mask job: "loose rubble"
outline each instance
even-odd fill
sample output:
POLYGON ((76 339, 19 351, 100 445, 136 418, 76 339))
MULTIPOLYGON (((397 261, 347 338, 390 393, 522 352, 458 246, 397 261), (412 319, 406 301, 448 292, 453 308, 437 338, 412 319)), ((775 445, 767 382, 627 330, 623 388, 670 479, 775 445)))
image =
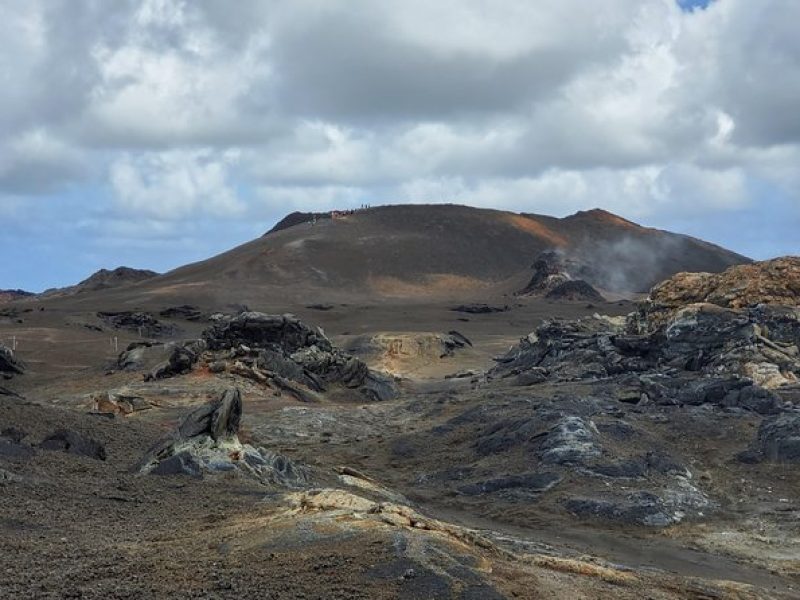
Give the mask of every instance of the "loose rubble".
POLYGON ((126 416, 141 411, 151 409, 152 405, 143 397, 135 393, 130 392, 126 390, 109 390, 100 393, 94 394, 91 401, 91 409, 93 413, 108 415, 122 415, 126 416))

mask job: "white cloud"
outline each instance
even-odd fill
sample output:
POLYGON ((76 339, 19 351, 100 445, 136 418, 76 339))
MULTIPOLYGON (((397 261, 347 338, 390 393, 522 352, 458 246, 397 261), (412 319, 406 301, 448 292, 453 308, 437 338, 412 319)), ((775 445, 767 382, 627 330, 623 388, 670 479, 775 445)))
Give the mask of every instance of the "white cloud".
POLYGON ((748 201, 744 174, 738 170, 720 171, 705 171, 694 167, 678 165, 663 167, 646 167, 623 170, 600 169, 585 171, 552 169, 532 178, 498 178, 469 181, 462 177, 419 179, 403 184, 399 191, 399 197, 403 202, 421 203, 434 202, 467 203, 485 207, 503 206, 521 212, 540 212, 563 216, 585 208, 598 207, 648 220, 663 212, 675 212, 685 215, 703 215, 720 209, 744 207, 748 201))
POLYGON ((233 7, 211 0, 81 1, 0 1, 0 201, 7 206, 22 194, 58 195, 78 185, 111 191, 107 197, 87 193, 86 210, 94 218, 125 218, 143 225, 219 215, 242 222, 295 209, 317 210, 385 201, 447 201, 561 214, 598 205, 654 224, 679 212, 685 216, 779 205, 764 189, 782 194, 781 211, 800 208, 800 121, 796 117, 800 88, 800 4, 783 0, 723 0, 687 14, 672 0, 598 0, 588 9, 585 0, 491 2, 487 0, 379 0, 354 4, 350 0, 240 1, 233 7))
POLYGON ((158 0, 143 4, 121 42, 115 38, 93 46, 92 58, 101 77, 94 89, 84 117, 85 134, 92 143, 122 146, 168 146, 178 144, 223 144, 228 141, 240 143, 266 133, 272 125, 269 115, 248 114, 244 120, 240 104, 256 81, 263 84, 270 79, 269 62, 262 56, 268 45, 265 36, 255 35, 242 48, 232 49, 211 26, 188 19, 186 4, 158 0))
POLYGON ((125 154, 111 164, 110 177, 118 208, 129 215, 162 220, 189 219, 203 215, 209 215, 232 218, 242 214, 244 207, 237 197, 228 178, 228 170, 237 160, 237 152, 229 152, 218 156, 206 150, 192 151, 170 151, 137 155, 125 154))
POLYGON ((342 208, 355 207, 367 201, 368 197, 365 190, 353 187, 331 185, 325 186, 285 186, 263 186, 258 189, 258 195, 263 204, 263 208, 270 212, 278 209, 280 213, 285 214, 296 211, 312 212, 329 210, 333 207, 342 208))
POLYGON ((71 146, 63 140, 55 138, 46 129, 29 129, 16 136, 9 137, 4 144, 0 144, 0 187, 11 193, 40 193, 47 192, 77 180, 89 171, 83 152, 71 146))

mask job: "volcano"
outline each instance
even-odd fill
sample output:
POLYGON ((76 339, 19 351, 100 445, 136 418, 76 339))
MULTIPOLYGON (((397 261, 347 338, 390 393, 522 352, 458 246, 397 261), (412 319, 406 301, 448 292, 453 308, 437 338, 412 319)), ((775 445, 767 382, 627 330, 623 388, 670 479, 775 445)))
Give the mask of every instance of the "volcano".
POLYGON ((451 205, 397 205, 327 214, 294 213, 265 235, 219 255, 116 290, 100 290, 97 294, 123 294, 128 302, 149 304, 150 300, 220 306, 227 303, 332 302, 400 300, 459 299, 482 300, 516 292, 530 279, 532 262, 544 251, 555 251, 582 265, 588 283, 605 292, 632 294, 644 292, 657 282, 683 271, 720 272, 730 266, 749 262, 748 258, 695 238, 641 226, 599 209, 560 218, 451 205))

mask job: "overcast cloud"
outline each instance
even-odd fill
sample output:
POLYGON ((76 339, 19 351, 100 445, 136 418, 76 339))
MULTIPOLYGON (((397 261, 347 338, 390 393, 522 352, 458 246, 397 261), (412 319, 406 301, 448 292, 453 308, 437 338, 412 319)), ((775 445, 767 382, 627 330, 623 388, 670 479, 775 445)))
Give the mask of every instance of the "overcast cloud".
POLYGON ((541 0, 382 0, 202 1, 0 0, 0 221, 2 225, 0 287, 40 288, 71 283, 96 269, 120 264, 162 270, 211 255, 258 235, 286 212, 400 202, 451 202, 559 215, 599 206, 643 223, 697 235, 756 257, 798 252, 800 217, 800 3, 795 0, 640 0, 541 0))

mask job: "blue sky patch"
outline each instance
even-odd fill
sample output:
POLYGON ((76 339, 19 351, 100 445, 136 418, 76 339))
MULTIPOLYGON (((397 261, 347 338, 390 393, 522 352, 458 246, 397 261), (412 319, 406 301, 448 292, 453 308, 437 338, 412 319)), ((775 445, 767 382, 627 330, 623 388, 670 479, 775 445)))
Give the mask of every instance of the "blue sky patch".
POLYGON ((685 11, 690 12, 696 9, 706 9, 713 0, 676 0, 678 5, 685 11))

